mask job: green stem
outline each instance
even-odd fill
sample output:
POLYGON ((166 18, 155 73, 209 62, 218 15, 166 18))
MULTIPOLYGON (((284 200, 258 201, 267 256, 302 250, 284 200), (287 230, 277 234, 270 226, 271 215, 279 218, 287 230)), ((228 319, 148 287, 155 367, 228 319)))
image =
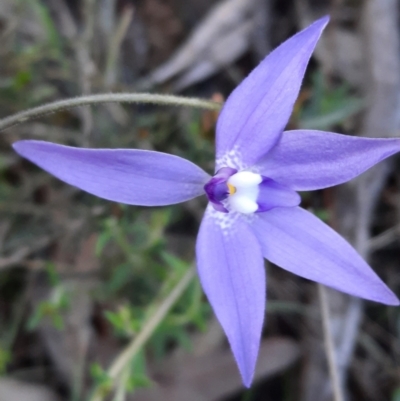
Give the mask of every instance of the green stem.
POLYGON ((107 94, 100 94, 90 95, 73 98, 57 101, 23 111, 0 120, 0 131, 42 116, 48 114, 74 107, 87 105, 107 103, 143 103, 178 106, 184 106, 212 110, 219 110, 222 105, 216 102, 201 99, 184 97, 171 95, 144 93, 111 93, 107 94))
MULTIPOLYGON (((115 360, 108 371, 108 376, 112 379, 114 383, 137 353, 142 348, 175 303, 187 288, 195 275, 195 268, 191 267, 184 275, 160 305, 160 306, 148 320, 144 325, 142 329, 115 360)), ((95 391, 91 400, 92 401, 102 401, 104 394, 98 391, 95 391)))

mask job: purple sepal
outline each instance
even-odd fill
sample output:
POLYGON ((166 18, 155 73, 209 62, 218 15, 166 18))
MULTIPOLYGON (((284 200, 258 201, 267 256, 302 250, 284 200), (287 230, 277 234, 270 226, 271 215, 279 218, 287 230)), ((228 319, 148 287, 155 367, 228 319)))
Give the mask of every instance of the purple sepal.
POLYGON ((209 179, 209 175, 196 165, 182 158, 164 153, 144 150, 126 149, 88 149, 65 146, 43 141, 31 140, 24 140, 13 144, 15 151, 21 155, 61 180, 99 197, 121 203, 145 206, 160 206, 179 203, 204 194, 203 187, 205 182, 209 179))
POLYGON ((257 214, 251 225, 261 245, 263 256, 271 262, 295 274, 352 295, 389 305, 399 305, 399 301, 395 294, 389 289, 349 243, 337 233, 315 216, 300 207, 292 208, 276 208, 266 213, 257 214))
POLYGON ((240 158, 241 164, 247 166, 252 166, 272 148, 279 140, 292 112, 295 101, 298 95, 305 71, 314 48, 324 28, 329 21, 329 17, 324 17, 290 38, 269 54, 233 92, 227 99, 218 119, 216 131, 217 167, 222 167, 227 158, 236 166, 235 160, 240 158))
POLYGON ((199 276, 205 293, 213 309, 226 334, 239 368, 245 386, 250 387, 254 373, 260 342, 265 312, 266 292, 266 279, 263 259, 259 243, 245 220, 237 213, 222 214, 215 212, 209 205, 201 224, 196 246, 197 264, 199 276))
POLYGON ((340 184, 354 178, 374 165, 400 151, 400 138, 383 139, 379 138, 365 138, 320 131, 306 130, 284 131, 279 143, 258 163, 257 167, 261 174, 267 176, 296 190, 301 191, 320 189, 340 184))
POLYGON ((297 192, 286 186, 282 185, 271 179, 263 176, 263 180, 259 186, 259 194, 257 200, 258 208, 257 213, 261 212, 265 212, 274 208, 279 207, 294 207, 299 205, 301 201, 301 198, 297 192))
POLYGON ((223 205, 222 201, 227 198, 229 194, 229 190, 227 184, 228 178, 237 172, 237 170, 229 167, 224 167, 217 171, 217 173, 205 184, 204 189, 206 193, 208 198, 215 210, 225 213, 228 213, 228 211, 223 205))

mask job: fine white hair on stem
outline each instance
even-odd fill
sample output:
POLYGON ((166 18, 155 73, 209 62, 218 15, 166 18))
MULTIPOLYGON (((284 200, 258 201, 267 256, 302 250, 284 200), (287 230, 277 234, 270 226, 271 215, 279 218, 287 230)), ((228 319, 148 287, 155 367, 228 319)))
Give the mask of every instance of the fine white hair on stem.
POLYGON ((89 95, 57 101, 33 108, 20 112, 0 120, 0 131, 42 116, 70 108, 80 106, 107 103, 141 103, 191 107, 212 110, 218 110, 222 107, 221 103, 216 102, 203 99, 182 97, 173 95, 145 93, 108 93, 102 94, 89 95))

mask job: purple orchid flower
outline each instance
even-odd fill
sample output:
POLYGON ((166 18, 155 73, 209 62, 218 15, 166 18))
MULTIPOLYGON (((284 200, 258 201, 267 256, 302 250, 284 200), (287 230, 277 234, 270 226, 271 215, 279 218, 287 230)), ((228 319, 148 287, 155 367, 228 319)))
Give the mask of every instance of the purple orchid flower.
POLYGON ((192 163, 179 157, 158 152, 139 150, 82 149, 39 141, 18 141, 13 148, 21 155, 62 180, 101 198, 132 205, 155 206, 175 204, 205 194, 209 201, 199 232, 196 249, 198 271, 203 288, 227 336, 245 385, 250 386, 253 377, 264 319, 266 298, 266 282, 263 258, 293 273, 352 295, 390 305, 399 305, 399 300, 349 244, 338 234, 309 212, 299 207, 300 198, 296 191, 321 189, 348 181, 382 160, 400 151, 400 140, 362 138, 311 130, 284 131, 300 88, 306 67, 317 42, 328 21, 326 16, 280 45, 239 85, 226 101, 217 123, 217 143, 216 174, 212 177, 192 163))

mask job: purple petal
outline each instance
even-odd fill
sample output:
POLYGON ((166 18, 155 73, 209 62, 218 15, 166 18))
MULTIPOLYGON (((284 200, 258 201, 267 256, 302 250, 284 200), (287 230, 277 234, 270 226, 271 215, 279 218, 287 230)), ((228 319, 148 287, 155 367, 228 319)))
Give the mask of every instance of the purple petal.
POLYGON ((279 182, 287 185, 296 190, 311 190, 324 188, 345 182, 357 176, 382 160, 400 151, 400 139, 380 139, 364 138, 319 131, 298 130, 284 132, 280 141, 272 151, 259 162, 258 168, 263 175, 270 177, 279 182))
POLYGON ((260 341, 265 311, 266 286, 264 265, 260 247, 256 238, 246 222, 236 213, 221 213, 216 211, 209 205, 201 225, 196 247, 199 276, 204 290, 213 309, 227 336, 238 365, 244 384, 249 387, 253 377, 260 341))
POLYGON ((257 203, 259 207, 256 212, 264 212, 272 209, 278 207, 291 207, 298 206, 301 201, 301 197, 295 191, 268 178, 264 178, 262 182, 259 186, 259 194, 257 199, 257 203))
POLYGON ((147 206, 158 206, 179 203, 204 194, 203 185, 211 178, 204 171, 192 163, 179 157, 163 153, 143 150, 105 149, 88 149, 65 146, 42 141, 29 141, 17 141, 13 146, 16 152, 63 181, 102 198, 127 204, 147 206))
POLYGON ((323 284, 343 292, 359 297, 391 305, 398 305, 399 301, 392 291, 388 288, 353 248, 337 233, 312 214, 298 207, 293 208, 277 208, 265 213, 257 214, 252 224, 255 233, 261 245, 264 257, 275 264, 297 275, 323 284))
POLYGON ((293 106, 298 94, 309 59, 321 34, 329 19, 325 17, 317 21, 282 44, 263 60, 251 73, 233 92, 228 98, 217 122, 217 169, 226 166, 237 168, 244 168, 254 165, 257 160, 271 149, 279 139, 283 130, 287 123, 292 111, 293 106))

